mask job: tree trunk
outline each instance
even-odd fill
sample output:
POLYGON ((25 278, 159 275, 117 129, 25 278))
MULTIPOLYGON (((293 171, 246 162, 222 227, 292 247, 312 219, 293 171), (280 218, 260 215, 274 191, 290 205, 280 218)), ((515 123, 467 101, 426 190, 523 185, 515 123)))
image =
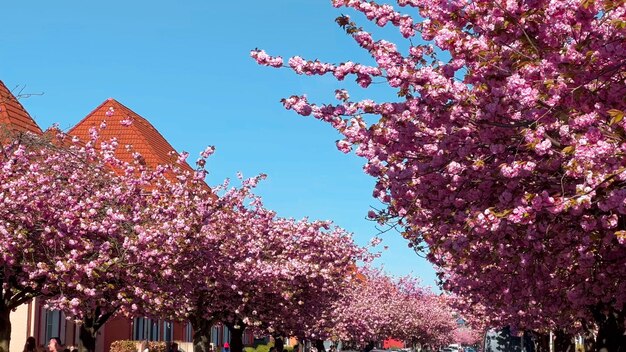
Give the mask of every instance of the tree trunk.
POLYGON ((590 352, 597 351, 596 346, 596 337, 594 331, 591 330, 585 325, 584 324, 585 330, 582 335, 583 339, 584 352, 585 351, 590 352))
POLYGON ((368 342, 366 346, 364 347, 363 351, 365 352, 369 352, 373 350, 375 346, 375 343, 373 341, 369 341, 371 342, 368 342))
POLYGON ((0 352, 9 352, 9 348, 11 335, 11 329, 10 314, 11 310, 2 302, 0 295, 0 352))
POLYGON ((614 315, 610 314, 606 319, 606 320, 599 324, 598 334, 596 341, 596 349, 599 350, 606 347, 607 352, 618 352, 620 345, 620 340, 623 334, 623 328, 619 328, 619 323, 614 315))
POLYGON ((228 328, 230 332, 231 341, 230 342, 230 352, 243 352, 243 334, 245 327, 245 323, 239 322, 234 324, 225 324, 228 328))
POLYGON ((538 352, 550 352, 550 334, 534 333, 534 337, 535 351, 538 352))
POLYGON ((283 352, 284 350, 284 341, 282 336, 277 336, 275 337, 274 337, 276 352, 283 352))
POLYGON ((87 315, 79 330, 79 352, 94 352, 96 348, 97 336, 99 330, 115 313, 118 309, 103 313, 102 307, 96 307, 94 311, 90 312, 91 316, 87 315))
POLYGON ((193 331, 193 352, 208 352, 209 350, 211 338, 211 332, 213 321, 205 318, 199 317, 195 317, 190 319, 193 331))
POLYGON ((608 352, 620 352, 625 350, 626 346, 621 346, 624 342, 624 333, 625 329, 624 324, 624 312, 615 310, 611 307, 606 307, 598 306, 594 312, 594 316, 598 327, 598 331, 595 346, 595 348, 599 351, 604 348, 608 352))
POLYGON ((573 336, 569 335, 562 331, 556 331, 555 333, 554 348, 554 352, 575 352, 575 345, 573 340, 573 336))
POLYGON ((325 352, 325 350, 324 341, 319 339, 315 340, 315 346, 318 352, 325 352))
POLYGON ((79 352, 94 352, 96 348, 96 344, 97 334, 98 330, 92 326, 88 326, 85 324, 81 324, 79 332, 79 352))

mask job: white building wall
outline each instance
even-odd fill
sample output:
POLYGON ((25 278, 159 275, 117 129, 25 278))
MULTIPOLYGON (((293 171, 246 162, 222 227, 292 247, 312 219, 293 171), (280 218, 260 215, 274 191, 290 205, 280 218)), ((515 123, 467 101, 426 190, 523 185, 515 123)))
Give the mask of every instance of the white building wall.
POLYGON ((34 320, 34 312, 31 311, 30 323, 30 332, 29 329, 29 304, 25 304, 18 307, 17 310, 10 313, 10 319, 12 328, 11 333, 10 352, 22 352, 27 338, 32 335, 32 323, 34 320))

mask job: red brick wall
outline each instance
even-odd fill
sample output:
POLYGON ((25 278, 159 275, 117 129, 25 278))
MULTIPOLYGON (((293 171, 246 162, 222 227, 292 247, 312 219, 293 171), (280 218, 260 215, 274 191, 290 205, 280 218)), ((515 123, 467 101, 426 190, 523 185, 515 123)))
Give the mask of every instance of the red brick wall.
POLYGON ((124 317, 116 317, 107 322, 103 328, 104 330, 103 336, 104 340, 104 352, 109 352, 112 342, 119 340, 132 340, 132 335, 131 320, 124 317))

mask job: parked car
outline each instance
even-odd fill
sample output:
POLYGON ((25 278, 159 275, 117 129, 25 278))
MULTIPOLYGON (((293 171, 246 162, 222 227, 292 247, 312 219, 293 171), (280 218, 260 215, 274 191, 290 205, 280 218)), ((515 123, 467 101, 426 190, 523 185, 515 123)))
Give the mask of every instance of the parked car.
POLYGON ((513 352, 535 352, 533 336, 529 334, 525 334, 522 336, 516 336, 512 335, 510 329, 508 327, 501 329, 491 329, 486 332, 483 344, 483 352, 498 352, 502 351, 513 352))

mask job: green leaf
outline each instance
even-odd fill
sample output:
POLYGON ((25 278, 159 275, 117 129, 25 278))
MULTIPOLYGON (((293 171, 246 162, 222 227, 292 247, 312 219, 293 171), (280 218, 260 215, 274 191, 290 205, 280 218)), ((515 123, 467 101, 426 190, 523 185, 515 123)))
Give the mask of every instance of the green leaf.
POLYGON ((595 3, 595 0, 582 0, 581 4, 584 9, 586 9, 588 8, 595 3))
POLYGON ((612 20, 611 22, 615 27, 619 29, 623 29, 626 28, 626 21, 621 19, 614 19, 616 20, 612 20))
POLYGON ((611 118, 609 125, 613 125, 623 120, 624 116, 624 112, 616 109, 610 109, 612 110, 608 110, 607 112, 611 118))

